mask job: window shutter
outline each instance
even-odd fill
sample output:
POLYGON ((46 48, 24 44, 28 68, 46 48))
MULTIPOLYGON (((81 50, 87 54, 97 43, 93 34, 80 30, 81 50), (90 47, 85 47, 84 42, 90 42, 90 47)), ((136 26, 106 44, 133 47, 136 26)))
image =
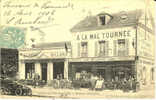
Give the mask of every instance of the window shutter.
POLYGON ((89 54, 89 49, 88 51, 89 44, 87 42, 86 53, 87 53, 86 55, 88 58, 89 54))
POLYGON ((126 49, 125 47, 126 51, 126 54, 128 57, 129 53, 129 40, 127 38, 125 42, 126 42, 126 49))
POLYGON ((117 40, 114 40, 114 44, 113 42, 114 46, 113 55, 116 56, 117 56, 117 40))
POLYGON ((78 53, 77 51, 77 56, 80 57, 80 49, 81 51, 80 45, 80 41, 78 44, 78 49, 77 47, 78 53))
POLYGON ((95 41, 95 57, 97 57, 99 52, 98 49, 99 51, 98 47, 99 49, 98 42, 99 41, 95 41))
POLYGON ((110 55, 109 54, 109 43, 110 42, 106 41, 106 49, 105 47, 106 52, 106 56, 110 55))

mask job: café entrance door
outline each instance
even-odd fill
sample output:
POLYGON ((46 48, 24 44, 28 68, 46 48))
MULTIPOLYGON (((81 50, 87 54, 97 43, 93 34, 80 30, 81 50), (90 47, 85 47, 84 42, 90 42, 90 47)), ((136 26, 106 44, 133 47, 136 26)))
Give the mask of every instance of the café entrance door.
POLYGON ((47 63, 41 63, 41 71, 42 77, 40 78, 46 82, 47 82, 47 63))
POLYGON ((54 62, 53 65, 54 63, 53 67, 54 66, 53 78, 55 79, 59 79, 57 78, 61 79, 62 78, 63 80, 64 76, 64 62, 54 62))

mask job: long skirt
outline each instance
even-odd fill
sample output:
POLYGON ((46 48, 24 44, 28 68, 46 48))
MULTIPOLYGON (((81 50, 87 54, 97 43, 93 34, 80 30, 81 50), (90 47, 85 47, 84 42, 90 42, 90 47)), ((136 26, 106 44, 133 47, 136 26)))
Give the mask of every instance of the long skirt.
POLYGON ((95 87, 95 89, 102 89, 103 84, 103 80, 97 80, 95 87))

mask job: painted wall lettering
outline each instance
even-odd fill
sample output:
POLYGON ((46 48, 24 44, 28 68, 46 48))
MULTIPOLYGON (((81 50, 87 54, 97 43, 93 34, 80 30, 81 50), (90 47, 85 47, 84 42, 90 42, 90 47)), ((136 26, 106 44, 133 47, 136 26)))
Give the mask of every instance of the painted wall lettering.
POLYGON ((99 33, 87 34, 77 34, 77 35, 76 39, 79 40, 84 40, 97 39, 101 39, 112 38, 116 38, 121 37, 119 38, 126 37, 130 37, 130 30, 123 30, 125 31, 112 32, 108 32, 104 33, 103 31, 103 33, 99 33))

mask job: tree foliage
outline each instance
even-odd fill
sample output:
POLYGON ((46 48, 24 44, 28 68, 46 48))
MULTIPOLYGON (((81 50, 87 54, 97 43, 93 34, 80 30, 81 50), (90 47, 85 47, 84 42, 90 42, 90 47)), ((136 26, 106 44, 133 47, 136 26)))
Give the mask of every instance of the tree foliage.
POLYGON ((0 53, 1 57, 0 55, 1 61, 0 68, 1 72, 0 70, 1 74, 8 76, 14 76, 16 73, 18 69, 18 51, 19 50, 15 49, 1 48, 1 55, 0 53))

